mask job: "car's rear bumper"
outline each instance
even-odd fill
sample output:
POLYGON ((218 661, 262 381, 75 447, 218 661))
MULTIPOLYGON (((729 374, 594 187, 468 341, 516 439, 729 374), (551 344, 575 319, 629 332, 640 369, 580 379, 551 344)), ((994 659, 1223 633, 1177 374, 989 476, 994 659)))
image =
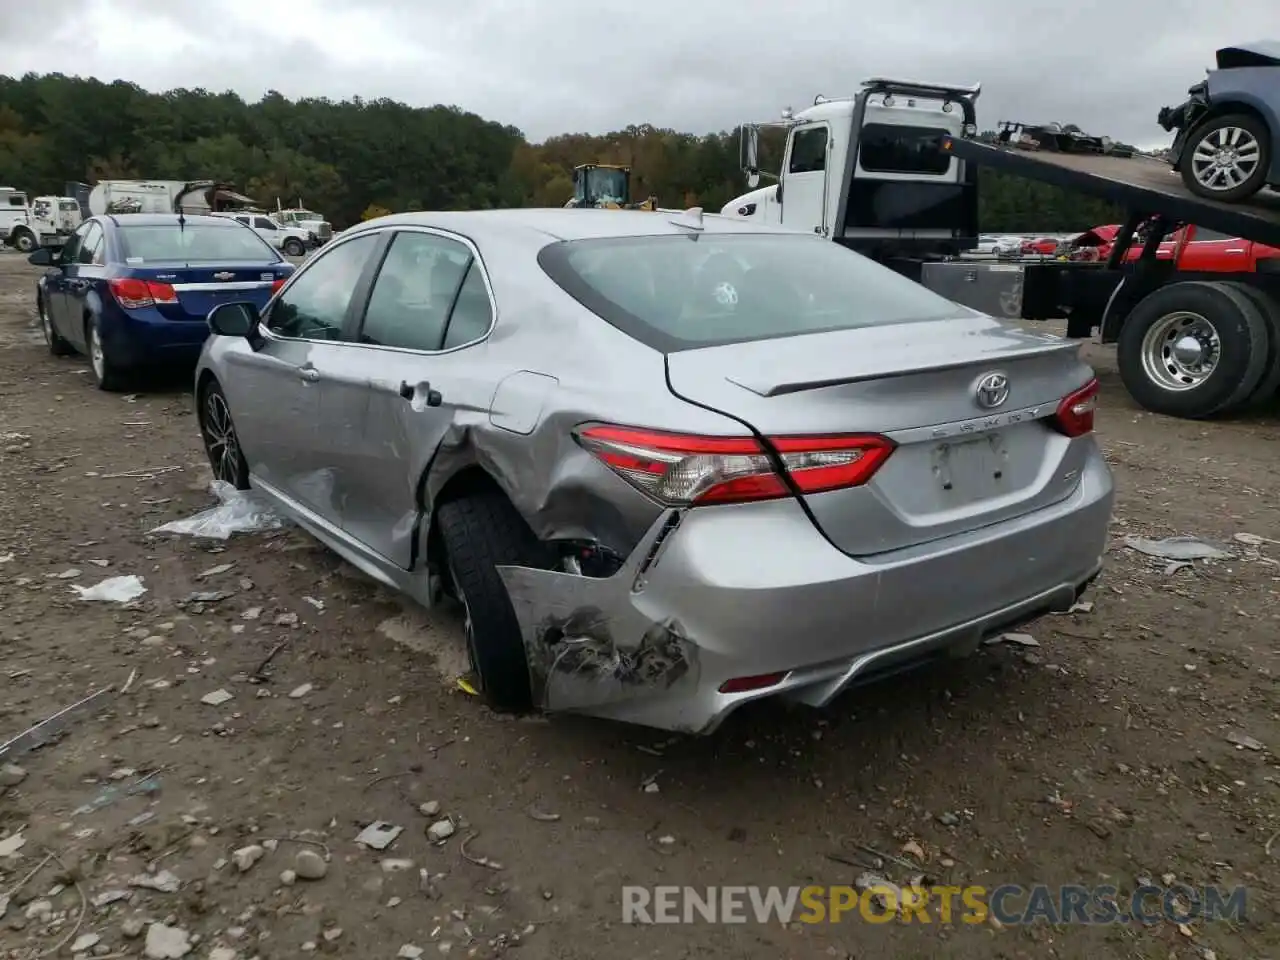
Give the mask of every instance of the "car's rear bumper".
POLYGON ((1100 454, 1093 455, 1071 497, 1031 514, 939 541, 859 560, 834 549, 793 501, 687 510, 673 529, 659 524, 620 573, 603 581, 514 567, 504 570, 545 708, 571 710, 687 732, 709 732, 745 701, 779 695, 820 707, 858 681, 938 654, 975 649, 985 635, 1070 606, 1100 569, 1113 502, 1112 478, 1100 454), (761 689, 721 693, 727 680, 781 674, 761 689), (562 638, 552 649, 571 653, 547 656, 548 625, 562 638))
POLYGON ((198 320, 169 320, 153 310, 139 310, 126 313, 121 312, 103 320, 102 327, 104 346, 109 357, 114 363, 127 367, 154 366, 194 364, 210 332, 206 323, 198 320))

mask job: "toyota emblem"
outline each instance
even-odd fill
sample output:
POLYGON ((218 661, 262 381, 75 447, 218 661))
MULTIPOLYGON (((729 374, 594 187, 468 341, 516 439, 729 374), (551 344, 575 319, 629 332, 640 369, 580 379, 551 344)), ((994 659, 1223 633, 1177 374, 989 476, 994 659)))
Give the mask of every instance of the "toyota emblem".
POLYGON ((1005 403, 1009 395, 1009 382, 1007 376, 1001 373, 991 373, 984 376, 978 381, 975 391, 975 398, 978 405, 986 409, 993 409, 1005 403))

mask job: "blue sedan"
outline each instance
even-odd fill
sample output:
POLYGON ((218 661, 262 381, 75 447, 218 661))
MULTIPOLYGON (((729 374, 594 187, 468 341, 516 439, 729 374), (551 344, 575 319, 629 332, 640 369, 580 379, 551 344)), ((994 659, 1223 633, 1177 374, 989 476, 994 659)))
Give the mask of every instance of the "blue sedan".
POLYGON ((28 258, 31 263, 48 268, 37 284, 38 311, 44 335, 53 355, 87 354, 97 386, 105 390, 123 389, 133 375, 147 368, 194 364, 209 330, 206 319, 213 306, 230 301, 251 301, 261 310, 295 268, 252 229, 231 219, 173 214, 127 214, 96 217, 84 222, 61 250, 39 249, 28 258))

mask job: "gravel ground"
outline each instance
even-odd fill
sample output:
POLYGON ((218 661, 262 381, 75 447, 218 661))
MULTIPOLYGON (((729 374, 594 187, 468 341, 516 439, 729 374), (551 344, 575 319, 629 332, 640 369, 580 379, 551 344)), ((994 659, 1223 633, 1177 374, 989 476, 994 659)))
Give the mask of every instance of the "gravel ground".
POLYGON ((497 717, 454 683, 461 643, 457 612, 410 608, 302 534, 287 530, 214 541, 147 533, 209 505, 208 478, 184 381, 127 397, 93 390, 83 360, 51 358, 34 327, 34 269, 12 252, 0 257, 0 741, 111 684, 116 687, 69 720, 62 733, 0 775, 0 956, 144 956, 213 958, 492 956, 511 950, 526 958, 664 957, 1257 958, 1276 954, 1280 810, 1280 723, 1277 694, 1280 564, 1280 511, 1274 492, 1280 433, 1274 416, 1209 425, 1168 420, 1136 410, 1120 386, 1109 350, 1086 345, 1105 382, 1098 430, 1120 487, 1114 542, 1089 610, 1033 623, 1034 647, 1003 642, 966 660, 850 694, 823 713, 764 704, 744 711, 709 739, 672 738, 594 720, 497 717), (919 871, 948 884, 1110 883, 1129 891, 1142 880, 1249 886, 1244 922, 1092 926, 909 923, 624 925, 622 885, 847 884, 870 868, 902 883, 913 870, 862 848, 921 863, 919 871), (1230 544, 1235 558, 1170 569, 1124 546, 1126 536, 1197 535, 1230 544), (80 601, 73 588, 128 573, 143 577, 148 592, 130 605, 80 601), (353 842, 375 820, 404 829, 382 852, 353 842), (426 830, 447 818, 454 834, 433 843, 426 830))

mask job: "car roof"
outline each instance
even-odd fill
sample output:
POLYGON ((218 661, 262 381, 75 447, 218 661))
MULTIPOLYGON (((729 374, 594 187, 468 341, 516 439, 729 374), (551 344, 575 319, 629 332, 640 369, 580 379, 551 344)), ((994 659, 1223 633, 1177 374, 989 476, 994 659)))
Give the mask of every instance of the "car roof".
MULTIPOLYGON (((661 210, 656 212, 628 210, 556 208, 521 208, 468 211, 425 211, 391 215, 362 223, 343 233, 344 238, 371 229, 392 226, 410 226, 431 227, 468 236, 478 241, 487 233, 510 235, 514 231, 526 231, 531 239, 540 234, 545 242, 640 236, 689 235, 691 215, 684 211, 661 210)), ((704 213, 702 219, 702 233, 765 233, 794 234, 798 231, 764 225, 750 221, 704 213)))
POLYGON ((136 225, 141 226, 177 226, 180 220, 187 225, 209 225, 226 227, 230 224, 226 218, 202 215, 135 213, 126 214, 109 214, 100 219, 110 220, 116 226, 136 225))

